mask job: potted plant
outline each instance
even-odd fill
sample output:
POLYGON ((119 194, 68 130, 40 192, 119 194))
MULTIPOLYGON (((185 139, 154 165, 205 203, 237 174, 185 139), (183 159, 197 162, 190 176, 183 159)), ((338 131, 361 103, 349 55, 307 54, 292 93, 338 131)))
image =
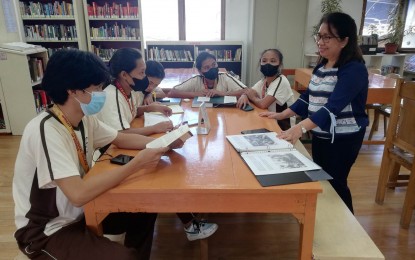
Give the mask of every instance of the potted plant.
MULTIPOLYGON (((322 0, 321 5, 321 13, 324 15, 334 12, 342 12, 341 4, 341 0, 322 0)), ((318 24, 314 26, 313 25, 312 35, 318 34, 319 26, 318 24)))
POLYGON ((387 34, 383 40, 385 43, 385 49, 384 54, 395 54, 404 36, 409 34, 413 34, 412 28, 405 30, 405 24, 402 18, 404 5, 405 0, 400 0, 397 6, 393 7, 389 13, 388 20, 388 25, 389 23, 387 34))

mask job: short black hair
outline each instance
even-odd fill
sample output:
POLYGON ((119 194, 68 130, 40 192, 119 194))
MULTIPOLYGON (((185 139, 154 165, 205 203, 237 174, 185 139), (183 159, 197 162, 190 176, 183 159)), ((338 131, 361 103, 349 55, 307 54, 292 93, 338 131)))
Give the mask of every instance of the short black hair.
POLYGON ((46 92, 48 96, 52 99, 54 103, 63 105, 68 100, 68 90, 82 90, 94 85, 107 85, 110 81, 110 75, 106 65, 99 57, 92 53, 75 49, 62 49, 53 54, 49 59, 41 85, 46 92))
POLYGON ((127 71, 125 72, 129 73, 136 68, 137 64, 136 63, 137 60, 142 59, 142 55, 140 51, 136 49, 132 48, 121 48, 116 51, 111 58, 109 62, 110 71, 112 76, 112 77, 117 78, 122 71, 127 71))
POLYGON ((274 48, 269 48, 271 49, 267 49, 262 52, 260 56, 260 61, 259 59, 258 67, 260 67, 261 63, 262 56, 267 52, 270 51, 274 52, 277 56, 279 60, 280 64, 279 65, 279 73, 280 75, 283 68, 283 58, 284 60, 282 52, 278 49, 274 48))
POLYGON ((165 75, 164 67, 163 66, 160 62, 152 60, 148 60, 147 62, 146 60, 146 68, 145 72, 146 76, 153 77, 160 79, 164 79, 165 75))
POLYGON ((212 54, 208 52, 204 51, 199 53, 196 59, 196 68, 199 70, 201 70, 202 66, 202 64, 206 59, 211 58, 215 60, 216 60, 216 57, 212 54))

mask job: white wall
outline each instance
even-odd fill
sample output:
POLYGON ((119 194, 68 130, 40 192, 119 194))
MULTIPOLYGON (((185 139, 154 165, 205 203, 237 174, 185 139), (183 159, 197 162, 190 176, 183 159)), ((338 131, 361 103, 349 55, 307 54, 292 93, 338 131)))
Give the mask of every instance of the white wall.
MULTIPOLYGON (((0 4, 0 43, 8 42, 21 41, 20 37, 18 32, 12 33, 14 32, 7 32, 4 13, 3 6, 4 5, 0 4)), ((11 0, 11 2, 15 3, 17 1, 11 0)), ((17 18, 17 16, 16 11, 15 14, 16 20, 17 18)), ((14 7, 15 12, 16 10, 15 9, 15 5, 14 7)))
MULTIPOLYGON (((321 0, 308 0, 309 4, 306 23, 306 28, 304 36, 304 53, 313 53, 317 51, 316 45, 313 39, 312 34, 312 29, 314 25, 318 24, 321 17, 321 0)), ((362 17, 363 0, 343 0, 341 4, 342 8, 342 11, 348 14, 355 20, 358 30, 359 30, 362 17)))

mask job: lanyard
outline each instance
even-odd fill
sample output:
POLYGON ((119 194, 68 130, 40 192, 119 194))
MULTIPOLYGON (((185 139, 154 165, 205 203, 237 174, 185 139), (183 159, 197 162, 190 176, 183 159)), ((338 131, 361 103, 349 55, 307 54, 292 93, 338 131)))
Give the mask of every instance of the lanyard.
POLYGON ((266 89, 268 88, 267 80, 265 78, 264 83, 262 89, 262 96, 260 97, 265 98, 266 93, 266 89))
POLYGON ((82 121, 80 122, 82 137, 83 139, 84 149, 82 149, 81 145, 77 137, 71 124, 67 118, 61 110, 57 105, 54 105, 48 110, 52 113, 57 117, 59 121, 63 124, 70 134, 73 140, 76 147, 79 161, 83 169, 85 174, 89 171, 89 166, 86 157, 86 145, 84 133, 83 129, 83 125, 82 121))
POLYGON ((134 118, 133 108, 134 110, 133 106, 133 102, 132 95, 131 93, 131 103, 130 100, 122 87, 118 81, 119 80, 115 80, 115 85, 116 87, 121 93, 124 97, 128 104, 129 105, 130 111, 134 118))

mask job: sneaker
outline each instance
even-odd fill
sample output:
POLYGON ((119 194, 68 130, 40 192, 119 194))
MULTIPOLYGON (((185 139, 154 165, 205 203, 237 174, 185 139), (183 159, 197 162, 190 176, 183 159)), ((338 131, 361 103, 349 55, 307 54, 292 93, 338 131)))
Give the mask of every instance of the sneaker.
POLYGON ((189 241, 195 241, 193 240, 203 239, 208 237, 215 233, 215 232, 218 228, 218 225, 214 223, 209 223, 203 220, 200 221, 194 220, 193 221, 189 228, 184 228, 186 234, 189 241))

